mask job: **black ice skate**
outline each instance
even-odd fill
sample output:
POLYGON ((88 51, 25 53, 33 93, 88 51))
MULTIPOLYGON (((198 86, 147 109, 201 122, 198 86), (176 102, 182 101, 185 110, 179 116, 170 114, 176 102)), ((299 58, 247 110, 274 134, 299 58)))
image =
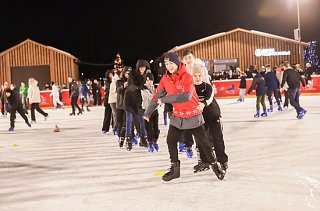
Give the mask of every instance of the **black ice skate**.
POLYGON ((210 169, 210 165, 209 163, 205 163, 201 161, 198 161, 198 164, 194 166, 194 173, 205 171, 209 170, 210 169))
POLYGON ((147 141, 146 137, 141 136, 140 139, 139 146, 142 147, 148 147, 147 142, 147 141))
POLYGON ((217 162, 216 154, 214 148, 213 149, 212 154, 214 158, 214 162, 211 165, 211 167, 213 171, 216 175, 219 180, 223 180, 225 176, 225 174, 226 172, 221 168, 220 163, 217 162))
POLYGON ((124 143, 125 138, 123 137, 121 137, 119 141, 119 147, 122 148, 124 143))
POLYGON ((126 149, 129 151, 131 151, 132 147, 132 138, 131 137, 127 137, 126 140, 126 149))
POLYGON ((162 180, 167 181, 171 181, 172 179, 179 178, 180 176, 180 161, 173 163, 171 163, 171 167, 170 167, 169 171, 162 176, 162 180))

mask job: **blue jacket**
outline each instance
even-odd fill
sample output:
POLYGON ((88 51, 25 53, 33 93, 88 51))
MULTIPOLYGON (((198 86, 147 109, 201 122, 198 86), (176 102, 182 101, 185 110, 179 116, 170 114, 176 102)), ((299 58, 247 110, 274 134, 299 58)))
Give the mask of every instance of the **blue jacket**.
POLYGON ((273 72, 267 72, 264 76, 266 85, 268 90, 275 90, 279 89, 279 82, 277 78, 275 73, 273 72))

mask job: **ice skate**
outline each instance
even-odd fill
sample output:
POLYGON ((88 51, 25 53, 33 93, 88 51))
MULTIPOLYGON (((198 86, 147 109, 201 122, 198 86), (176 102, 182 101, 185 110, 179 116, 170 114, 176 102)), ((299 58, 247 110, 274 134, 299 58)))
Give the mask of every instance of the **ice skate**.
POLYGON ((132 147, 132 138, 131 137, 127 137, 126 140, 126 149, 129 151, 131 151, 132 147))
POLYGON ((121 137, 119 141, 119 147, 122 148, 124 143, 125 139, 124 137, 121 137))
POLYGON ((303 119, 304 115, 306 114, 307 110, 303 109, 299 112, 299 113, 297 117, 299 119, 303 119))
POLYGON ((255 118, 259 118, 260 116, 260 110, 257 110, 257 111, 254 115, 255 118))
POLYGON ((173 163, 171 163, 171 167, 170 167, 169 171, 162 176, 162 180, 167 181, 171 181, 172 179, 179 178, 180 176, 180 161, 173 163))
POLYGON ((283 111, 282 107, 281 106, 280 104, 278 107, 278 111, 283 111))
POLYGON ((219 180, 223 180, 225 176, 225 172, 226 173, 221 167, 220 163, 217 162, 216 154, 214 149, 213 147, 212 156, 214 157, 214 161, 215 162, 211 163, 211 167, 213 171, 216 175, 219 180))
POLYGON ((266 110, 269 112, 273 112, 273 106, 272 105, 269 107, 270 108, 266 110))
POLYGON ((261 117, 267 117, 268 115, 266 110, 263 110, 263 114, 262 112, 261 117))
POLYGON ((13 126, 12 128, 11 126, 8 130, 9 132, 13 132, 14 130, 13 126))
POLYGON ((209 163, 205 163, 200 160, 199 159, 198 164, 193 167, 194 169, 194 173, 205 171, 209 170, 210 169, 210 165, 209 163))
POLYGON ((159 146, 156 142, 154 145, 155 150, 158 152, 159 150, 159 146))
POLYGON ((185 152, 186 151, 186 147, 185 147, 184 143, 180 143, 179 141, 179 152, 185 152))
POLYGON ((140 137, 140 139, 139 146, 142 147, 147 147, 148 145, 147 146, 147 141, 146 137, 140 137))
POLYGON ((186 153, 188 158, 192 158, 193 157, 193 153, 192 146, 188 147, 187 148, 186 153))
POLYGON ((148 145, 148 152, 149 152, 153 153, 155 149, 154 145, 151 143, 146 144, 148 145))

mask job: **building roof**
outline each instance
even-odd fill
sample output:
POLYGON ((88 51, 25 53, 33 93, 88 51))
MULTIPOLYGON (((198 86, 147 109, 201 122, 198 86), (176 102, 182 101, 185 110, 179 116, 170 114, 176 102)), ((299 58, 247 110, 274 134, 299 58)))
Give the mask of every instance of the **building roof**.
MULTIPOLYGON (((253 30, 248 30, 240 28, 236 28, 227 32, 223 32, 216 34, 203 38, 187 43, 180 46, 177 46, 169 50, 168 52, 173 52, 181 50, 210 40, 227 35, 232 33, 239 32, 239 31, 256 35, 258 35, 271 38, 278 39, 289 42, 293 42, 294 43, 299 44, 299 41, 297 41, 293 39, 288 38, 267 33, 253 30)), ((309 44, 305 42, 301 42, 303 44, 301 45, 309 46, 309 44)))
POLYGON ((66 52, 56 48, 50 46, 46 46, 37 42, 34 41, 30 39, 26 39, 26 40, 6 50, 0 53, 0 57, 1 56, 8 53, 13 50, 27 43, 31 43, 47 49, 52 50, 65 55, 75 59, 77 59, 77 58, 69 53, 66 52))

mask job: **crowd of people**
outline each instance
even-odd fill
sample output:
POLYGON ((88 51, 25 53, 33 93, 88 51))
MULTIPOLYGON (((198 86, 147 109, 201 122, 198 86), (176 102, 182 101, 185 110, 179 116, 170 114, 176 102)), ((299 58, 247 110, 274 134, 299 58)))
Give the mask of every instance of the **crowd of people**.
MULTIPOLYGON (((193 157, 193 146, 195 142, 198 162, 194 167, 195 173, 212 169, 218 179, 222 180, 228 168, 228 155, 226 154, 222 128, 220 107, 214 97, 215 89, 210 80, 209 72, 202 61, 196 58, 191 49, 186 49, 180 59, 176 53, 168 53, 164 55, 164 62, 166 69, 157 87, 148 61, 143 59, 138 60, 135 67, 126 66, 121 70, 108 70, 105 75, 104 90, 104 96, 101 96, 101 85, 97 80, 91 81, 76 81, 69 76, 69 95, 71 99, 71 111, 70 116, 82 114, 85 110, 90 112, 90 95, 93 95, 93 105, 103 105, 105 109, 101 130, 103 134, 112 134, 116 136, 120 148, 124 147, 129 151, 133 150, 133 145, 138 145, 145 148, 150 153, 157 152, 159 148, 158 141, 160 133, 159 126, 159 116, 158 107, 163 106, 164 124, 168 125, 167 142, 171 165, 169 171, 164 174, 162 178, 166 182, 180 177, 180 162, 177 151, 185 151, 188 157, 193 157), (80 100, 81 106, 77 105, 80 100)), ((243 102, 246 95, 256 89, 256 112, 253 117, 267 117, 269 112, 273 112, 274 98, 278 107, 277 111, 281 111, 288 106, 288 101, 296 110, 298 119, 302 119, 307 111, 299 105, 299 93, 300 82, 305 86, 298 65, 292 66, 288 62, 284 62, 278 67, 272 69, 270 65, 265 65, 262 69, 258 70, 253 66, 249 72, 236 67, 235 71, 240 79, 240 91, 238 101, 243 102), (252 85, 248 88, 246 84, 246 77, 253 77, 252 85), (282 107, 281 91, 285 93, 285 101, 282 107), (266 95, 269 102, 269 108, 267 109, 265 102, 266 95), (262 107, 262 113, 260 109, 260 103, 262 107)), ((28 127, 36 123, 35 110, 44 116, 45 120, 50 116, 40 108, 40 90, 36 79, 30 78, 27 86, 22 82, 19 89, 13 84, 5 83, 1 88, 2 116, 6 116, 6 112, 10 112, 10 126, 9 131, 14 131, 15 126, 16 112, 21 115, 28 127), (27 117, 29 107, 31 111, 31 122, 27 117)), ((52 82, 46 86, 46 90, 50 90, 55 110, 60 107, 64 108, 64 104, 61 100, 61 87, 52 82)))

